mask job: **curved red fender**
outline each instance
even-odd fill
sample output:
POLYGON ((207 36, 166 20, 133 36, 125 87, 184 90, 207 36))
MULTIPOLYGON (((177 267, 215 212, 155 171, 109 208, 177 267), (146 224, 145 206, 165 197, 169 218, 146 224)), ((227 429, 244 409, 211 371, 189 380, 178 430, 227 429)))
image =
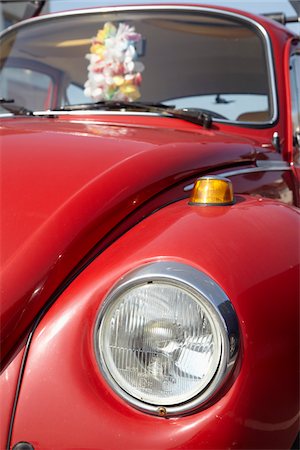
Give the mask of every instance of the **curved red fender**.
POLYGON ((46 314, 36 329, 29 351, 13 429, 12 446, 20 441, 31 442, 35 449, 56 448, 91 448, 117 450, 124 447, 134 450, 158 448, 162 450, 228 448, 290 448, 298 431, 299 405, 299 362, 298 309, 299 269, 299 211, 278 202, 259 198, 240 197, 235 205, 215 207, 189 206, 185 200, 163 208, 134 227, 94 260, 65 291, 46 314), (241 334, 241 344, 238 362, 229 383, 210 405, 192 415, 167 419, 147 415, 129 406, 109 387, 99 370, 93 349, 93 333, 98 311, 107 293, 124 274, 145 263, 158 260, 176 260, 204 271, 220 285, 229 297, 238 315, 241 334))

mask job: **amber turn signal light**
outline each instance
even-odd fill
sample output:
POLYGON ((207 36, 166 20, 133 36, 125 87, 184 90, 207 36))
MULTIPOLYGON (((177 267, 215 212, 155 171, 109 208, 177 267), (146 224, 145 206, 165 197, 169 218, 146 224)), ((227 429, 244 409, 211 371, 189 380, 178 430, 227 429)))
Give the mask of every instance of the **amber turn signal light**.
POLYGON ((189 204, 194 205, 230 205, 234 203, 234 200, 232 184, 230 180, 226 178, 215 176, 205 176, 207 177, 202 177, 197 180, 193 189, 190 199, 189 204))

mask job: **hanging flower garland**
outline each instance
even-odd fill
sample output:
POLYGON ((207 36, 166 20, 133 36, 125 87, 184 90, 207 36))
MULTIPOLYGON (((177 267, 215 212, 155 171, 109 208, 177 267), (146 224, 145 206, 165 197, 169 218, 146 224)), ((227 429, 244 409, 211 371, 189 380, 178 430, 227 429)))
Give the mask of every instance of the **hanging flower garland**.
POLYGON ((123 101, 136 101, 140 96, 139 86, 142 80, 141 73, 145 66, 140 62, 136 61, 137 56, 134 44, 141 40, 141 35, 135 32, 135 28, 122 23, 116 28, 111 22, 107 22, 102 29, 98 31, 97 36, 92 38, 92 44, 90 48, 90 53, 85 56, 91 62, 88 66, 88 79, 85 84, 84 94, 96 101, 106 100, 123 101))

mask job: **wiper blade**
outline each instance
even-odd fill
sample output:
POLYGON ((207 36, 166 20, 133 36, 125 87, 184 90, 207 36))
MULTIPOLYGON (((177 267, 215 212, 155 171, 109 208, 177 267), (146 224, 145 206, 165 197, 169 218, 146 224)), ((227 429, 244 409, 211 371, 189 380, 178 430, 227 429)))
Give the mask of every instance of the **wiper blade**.
POLYGON ((156 102, 135 102, 117 101, 103 100, 105 101, 100 101, 93 103, 87 103, 70 105, 66 105, 58 109, 61 111, 66 111, 89 110, 95 110, 99 109, 110 110, 118 110, 122 109, 133 110, 140 110, 147 111, 152 108, 164 108, 166 109, 175 107, 172 105, 167 105, 162 103, 156 102))
POLYGON ((59 108, 59 111, 80 111, 97 110, 99 109, 117 111, 124 109, 130 111, 146 111, 159 113, 167 117, 172 117, 177 118, 203 126, 206 128, 210 128, 212 124, 212 116, 206 112, 202 111, 199 109, 188 109, 190 108, 175 109, 173 105, 168 105, 163 103, 147 102, 136 102, 114 101, 101 101, 93 103, 88 103, 72 105, 67 105, 59 108))

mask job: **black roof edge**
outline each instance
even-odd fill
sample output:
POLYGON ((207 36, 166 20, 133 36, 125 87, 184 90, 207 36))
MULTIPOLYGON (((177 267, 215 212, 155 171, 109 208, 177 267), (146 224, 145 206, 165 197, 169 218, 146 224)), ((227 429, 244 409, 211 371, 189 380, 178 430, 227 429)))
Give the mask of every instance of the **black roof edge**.
POLYGON ((22 17, 23 20, 38 16, 40 13, 46 2, 46 0, 31 0, 28 4, 25 11, 23 18, 22 17))

